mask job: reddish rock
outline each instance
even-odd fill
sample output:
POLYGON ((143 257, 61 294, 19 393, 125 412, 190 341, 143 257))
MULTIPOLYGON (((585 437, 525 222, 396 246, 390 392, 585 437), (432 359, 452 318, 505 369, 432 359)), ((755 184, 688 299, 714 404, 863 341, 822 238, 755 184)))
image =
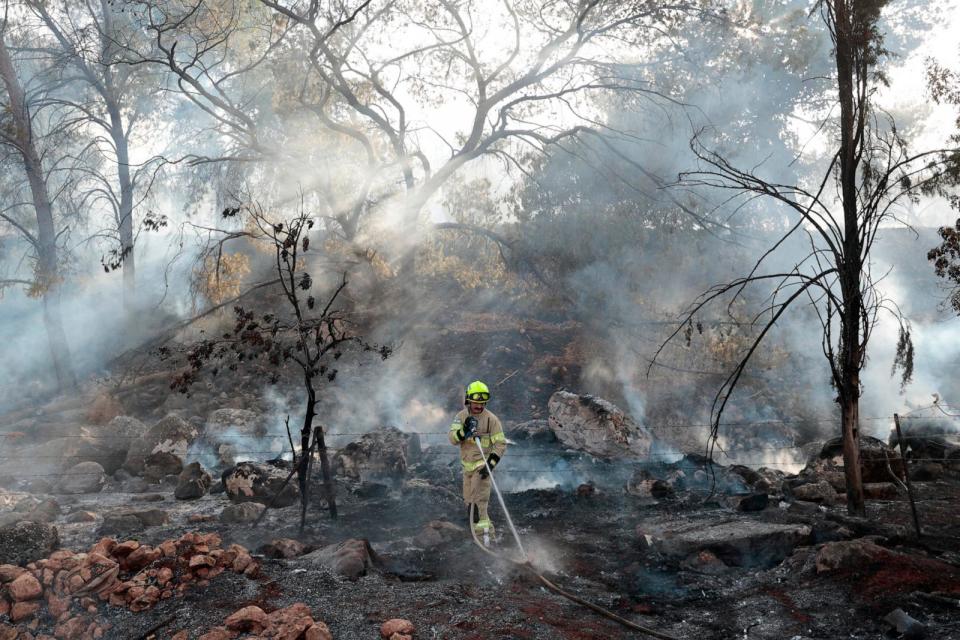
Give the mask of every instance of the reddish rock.
POLYGON ((325 623, 321 622, 315 622, 312 626, 307 629, 304 635, 304 640, 333 640, 333 637, 329 629, 325 623))
POLYGON ((817 553, 816 560, 816 568, 818 574, 839 569, 862 567, 888 554, 886 549, 866 539, 856 539, 858 540, 832 542, 824 544, 817 553))
POLYGON ((19 576, 26 572, 26 570, 19 566, 7 564, 0 564, 0 583, 6 583, 11 582, 19 576))
POLYGON ((212 567, 216 566, 216 561, 211 556, 203 554, 199 554, 190 558, 189 562, 189 566, 191 570, 203 567, 212 567))
POLYGON ((48 592, 47 597, 47 609, 52 617, 57 618, 65 612, 69 611, 71 603, 71 598, 56 595, 48 592))
POLYGON ((265 545, 261 550, 265 556, 270 558, 287 559, 297 557, 303 555, 307 552, 307 546, 303 543, 297 540, 288 538, 273 539, 269 544, 265 545))
POLYGON ((251 631, 258 633, 267 624, 267 615, 262 609, 256 606, 247 606, 231 614, 225 621, 225 627, 230 630, 235 631, 251 631))
POLYGON ((231 640, 237 635, 221 627, 216 627, 199 637, 199 640, 231 640))
POLYGON ((6 624, 0 623, 0 640, 16 640, 19 634, 18 630, 14 627, 6 624))
POLYGON ((140 547, 140 543, 135 540, 129 540, 122 543, 118 544, 111 550, 110 555, 117 557, 123 557, 128 555, 140 547))
POLYGON ((126 567, 130 570, 136 571, 152 563, 161 556, 161 551, 147 545, 143 545, 136 549, 127 556, 125 563, 126 567))
POLYGON ((169 640, 189 640, 189 632, 186 630, 181 630, 173 635, 169 640))
POLYGON ((408 620, 404 619, 394 618, 383 623, 380 630, 381 637, 385 640, 389 640, 394 634, 411 635, 416 631, 414 625, 408 620))
POLYGON ((116 540, 112 538, 105 538, 100 539, 91 549, 91 553, 98 553, 105 556, 109 556, 118 544, 116 540))
POLYGON ((9 614, 10 609, 10 603, 4 597, 0 596, 0 616, 4 616, 9 614))
POLYGON ((31 573, 24 573, 8 584, 8 592, 11 598, 15 602, 19 602, 33 600, 40 597, 44 591, 40 583, 31 573))
POLYGON ((15 623, 20 622, 34 615, 40 608, 40 603, 35 601, 28 602, 14 602, 10 611, 10 620, 15 623))

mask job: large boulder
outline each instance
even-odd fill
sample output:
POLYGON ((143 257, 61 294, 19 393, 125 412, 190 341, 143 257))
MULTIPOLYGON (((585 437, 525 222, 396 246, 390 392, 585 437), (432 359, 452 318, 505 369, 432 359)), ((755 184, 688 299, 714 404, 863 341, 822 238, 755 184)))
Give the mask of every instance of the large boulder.
POLYGON ((408 466, 416 462, 421 453, 419 437, 415 434, 404 433, 395 428, 390 427, 364 434, 359 441, 353 442, 340 449, 333 457, 332 464, 335 474, 358 480, 384 479, 393 480, 402 480, 406 473, 408 466))
POLYGON ((0 528, 0 564, 23 565, 46 557, 60 546, 58 529, 52 524, 26 521, 22 521, 0 528))
POLYGON ((176 415, 172 414, 160 420, 142 436, 133 440, 123 466, 129 472, 135 475, 143 474, 146 459, 153 454, 162 453, 170 453, 178 456, 181 460, 185 458, 191 445, 196 439, 198 435, 198 428, 176 415))
POLYGON ((645 457, 649 455, 653 439, 649 432, 612 403, 590 395, 579 395, 559 390, 549 399, 549 426, 563 445, 602 458, 624 458, 645 457))
POLYGON ((0 460, 0 472, 16 477, 28 477, 47 474, 60 475, 76 464, 84 462, 94 462, 100 465, 107 474, 111 474, 118 470, 125 460, 130 439, 111 436, 106 427, 80 427, 72 437, 57 437, 39 444, 32 444, 21 446, 11 446, 5 450, 4 460, 0 460))
POLYGON ((182 458, 174 452, 158 451, 146 456, 143 463, 142 476, 145 480, 153 482, 159 482, 170 476, 178 476, 182 471, 184 467, 182 458))
POLYGON ((276 438, 268 439, 267 422, 260 413, 244 409, 230 408, 221 408, 210 413, 203 426, 203 430, 190 456, 201 458, 209 467, 220 469, 236 464, 238 458, 256 450, 260 456, 270 452, 281 453, 286 443, 286 439, 276 438))
POLYGON ((90 461, 79 463, 68 469, 60 479, 56 487, 56 492, 63 494, 78 494, 99 493, 106 483, 106 476, 104 468, 97 462, 90 461))
POLYGON ((299 498, 299 488, 293 479, 284 486, 289 472, 266 464, 250 462, 242 462, 224 472, 222 479, 226 492, 232 502, 258 502, 280 508, 295 504, 299 498))
MULTIPOLYGON (((889 482, 891 478, 891 469, 898 478, 903 478, 903 464, 898 451, 881 440, 868 436, 860 436, 860 461, 862 482, 869 483, 889 482)), ((843 443, 842 438, 834 438, 825 443, 815 459, 810 460, 801 475, 823 475, 843 469, 843 443)))

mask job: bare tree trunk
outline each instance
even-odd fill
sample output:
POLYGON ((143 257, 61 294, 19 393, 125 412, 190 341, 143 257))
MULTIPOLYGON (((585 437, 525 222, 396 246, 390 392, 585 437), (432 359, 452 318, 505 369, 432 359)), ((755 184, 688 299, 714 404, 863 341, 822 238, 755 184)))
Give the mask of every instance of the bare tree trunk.
POLYGON ((133 185, 130 174, 128 145, 118 107, 112 103, 107 106, 111 119, 111 133, 117 153, 117 164, 120 192, 120 202, 118 214, 118 229, 121 248, 123 277, 123 304, 128 316, 136 307, 136 290, 133 211, 133 185))
MULTIPOLYGON (((301 436, 301 449, 302 453, 298 465, 298 481, 301 493, 301 515, 300 528, 302 531, 305 526, 307 503, 308 462, 312 453, 310 449, 313 432, 313 422, 315 417, 316 395, 311 376, 306 375, 304 380, 308 398, 301 436)), ((326 498, 331 518, 337 519, 337 511, 334 488, 328 458, 323 431, 320 427, 316 436, 319 450, 326 498)))
POLYGON ((322 473, 325 490, 325 497, 328 503, 331 518, 335 520, 338 516, 336 503, 335 488, 333 481, 325 443, 325 436, 322 427, 318 427, 317 438, 318 452, 320 456, 322 473))
POLYGON ((863 515, 865 511, 860 465, 859 416, 860 372, 863 363, 861 341, 861 312, 863 305, 861 285, 861 247, 857 195, 857 174, 864 131, 863 96, 856 95, 860 87, 856 80, 864 80, 855 65, 863 64, 856 59, 856 39, 860 34, 854 33, 854 19, 851 0, 836 0, 833 4, 840 115, 841 138, 840 155, 840 178, 844 223, 843 258, 839 267, 843 305, 841 312, 841 335, 839 371, 842 378, 838 383, 841 406, 843 451, 849 514, 863 515))
POLYGON ((38 288, 43 296, 44 321, 59 390, 63 392, 77 389, 78 385, 72 362, 72 358, 63 327, 60 306, 60 279, 56 241, 57 236, 49 197, 39 154, 34 144, 34 134, 24 92, 20 84, 4 41, 0 37, 0 73, 10 98, 10 109, 14 124, 14 143, 24 162, 24 166, 30 187, 37 221, 37 234, 35 238, 28 238, 33 244, 37 254, 37 271, 35 276, 38 288))

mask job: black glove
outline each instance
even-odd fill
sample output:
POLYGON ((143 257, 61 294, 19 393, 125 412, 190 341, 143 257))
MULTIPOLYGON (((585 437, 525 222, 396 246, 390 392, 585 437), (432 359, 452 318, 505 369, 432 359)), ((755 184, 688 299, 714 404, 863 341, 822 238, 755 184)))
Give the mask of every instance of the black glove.
POLYGON ((489 477, 488 466, 490 471, 494 469, 498 463, 500 459, 498 455, 494 453, 490 453, 487 458, 487 466, 481 467, 479 474, 482 479, 486 479, 489 477))
POLYGON ((463 440, 469 439, 474 437, 478 426, 478 422, 477 418, 473 416, 468 416, 463 423, 463 440))

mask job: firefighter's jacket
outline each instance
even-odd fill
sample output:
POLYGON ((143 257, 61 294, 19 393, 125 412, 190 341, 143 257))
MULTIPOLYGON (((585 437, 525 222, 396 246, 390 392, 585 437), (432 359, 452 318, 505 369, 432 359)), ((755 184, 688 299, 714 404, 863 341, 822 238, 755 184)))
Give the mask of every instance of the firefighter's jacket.
MULTIPOLYGON (((506 438, 499 418, 485 408, 481 413, 475 416, 478 421, 476 433, 480 438, 480 443, 487 455, 494 453, 498 458, 502 458, 506 450, 506 438)), ((459 445, 461 462, 465 473, 471 473, 484 467, 484 460, 473 439, 461 440, 459 434, 462 433, 463 423, 470 414, 466 407, 456 415, 450 428, 449 435, 450 442, 455 445, 459 445)))

